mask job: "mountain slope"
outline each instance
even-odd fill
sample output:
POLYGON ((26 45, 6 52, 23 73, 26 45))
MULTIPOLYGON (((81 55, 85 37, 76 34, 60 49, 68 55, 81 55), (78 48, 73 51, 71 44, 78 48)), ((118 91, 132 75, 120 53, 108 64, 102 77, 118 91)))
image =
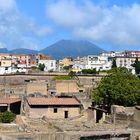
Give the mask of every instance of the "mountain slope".
POLYGON ((50 46, 45 48, 46 49, 41 50, 40 52, 45 54, 50 55, 56 59, 60 59, 66 57, 74 57, 81 56, 92 55, 96 55, 102 52, 104 52, 104 50, 95 45, 90 42, 82 40, 78 41, 74 40, 61 40, 50 46))
POLYGON ((7 53, 14 54, 37 54, 38 52, 38 51, 24 48, 19 48, 11 50, 7 53))
POLYGON ((7 48, 0 48, 0 53, 8 53, 8 52, 7 48))

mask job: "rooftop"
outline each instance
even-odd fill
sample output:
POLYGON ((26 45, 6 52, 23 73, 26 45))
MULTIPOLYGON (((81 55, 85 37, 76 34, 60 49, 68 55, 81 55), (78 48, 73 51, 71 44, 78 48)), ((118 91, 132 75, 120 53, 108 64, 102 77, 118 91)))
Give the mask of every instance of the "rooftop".
POLYGON ((80 102, 74 98, 55 98, 57 97, 51 98, 42 98, 44 97, 40 98, 37 98, 29 97, 27 100, 30 106, 31 105, 80 105, 80 102))
POLYGON ((22 101, 18 98, 0 98, 0 104, 10 104, 22 101))

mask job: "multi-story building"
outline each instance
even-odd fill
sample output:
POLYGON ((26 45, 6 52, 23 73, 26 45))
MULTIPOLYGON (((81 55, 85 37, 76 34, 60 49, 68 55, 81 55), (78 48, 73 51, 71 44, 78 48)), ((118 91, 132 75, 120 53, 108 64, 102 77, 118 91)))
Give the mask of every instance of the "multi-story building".
POLYGON ((126 67, 130 72, 131 70, 133 74, 134 72, 134 67, 132 67, 132 64, 134 64, 136 59, 137 58, 138 58, 139 62, 140 61, 140 57, 129 57, 127 56, 125 57, 115 57, 116 61, 117 68, 118 67, 126 67))
POLYGON ((127 57, 140 57, 140 51, 124 51, 124 56, 127 57))
POLYGON ((59 63, 58 69, 59 71, 63 71, 64 69, 62 68, 67 67, 72 68, 73 64, 73 58, 69 57, 67 57, 65 58, 61 60, 60 59, 58 63, 59 63))
POLYGON ((49 71, 47 72, 52 71, 56 71, 56 60, 39 60, 39 62, 37 62, 45 65, 45 67, 44 71, 49 71))
POLYGON ((104 53, 100 54, 103 56, 108 56, 109 61, 112 61, 114 58, 116 61, 117 68, 118 67, 125 67, 130 71, 133 73, 135 73, 135 70, 133 66, 132 68, 132 63, 133 65, 137 57, 140 62, 140 51, 125 51, 123 52, 112 52, 104 53))
POLYGON ((26 72, 27 68, 32 66, 36 66, 38 62, 36 58, 37 58, 36 55, 32 55, 16 54, 0 54, 0 74, 11 73, 22 72, 26 72))
POLYGON ((111 52, 106 52, 101 54, 101 56, 112 57, 116 57, 117 56, 121 57, 125 56, 125 53, 124 52, 120 52, 110 51, 111 52))
POLYGON ((110 61, 109 62, 108 57, 104 56, 90 55, 87 57, 87 62, 86 69, 96 69, 97 71, 100 70, 110 70, 112 65, 112 61, 110 61))
POLYGON ((100 55, 104 56, 111 57, 140 57, 140 51, 131 51, 117 52, 112 51, 110 52, 103 53, 100 55))
POLYGON ((96 69, 97 71, 102 70, 100 71, 105 70, 110 70, 112 65, 112 61, 109 61, 109 60, 107 56, 99 55, 101 56, 93 55, 88 55, 90 56, 79 58, 78 56, 77 59, 74 59, 73 66, 73 71, 77 72, 82 70, 85 69, 96 69))
POLYGON ((11 57, 6 54, 7 55, 2 54, 0 57, 0 74, 2 74, 11 73, 12 69, 11 70, 12 65, 12 61, 11 57))
POLYGON ((51 56, 40 53, 37 55, 37 56, 39 60, 52 60, 52 57, 51 56))
POLYGON ((79 72, 83 69, 86 69, 87 61, 87 57, 76 57, 78 58, 74 59, 72 69, 74 72, 79 72))

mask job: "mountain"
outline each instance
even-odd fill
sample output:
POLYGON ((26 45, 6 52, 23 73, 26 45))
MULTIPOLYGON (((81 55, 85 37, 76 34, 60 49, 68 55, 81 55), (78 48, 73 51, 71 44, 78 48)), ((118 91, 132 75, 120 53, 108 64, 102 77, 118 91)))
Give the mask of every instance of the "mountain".
POLYGON ((8 53, 8 52, 7 48, 0 48, 0 53, 8 53))
POLYGON ((13 54, 37 54, 38 52, 38 51, 24 48, 18 48, 16 49, 15 49, 8 51, 8 53, 13 54))
POLYGON ((104 50, 99 47, 88 41, 82 40, 61 40, 57 42, 39 51, 35 50, 28 49, 24 48, 19 48, 11 50, 7 50, 7 48, 0 48, 0 53, 18 54, 34 54, 41 53, 52 56, 53 58, 57 59, 61 59, 65 57, 72 57, 74 58, 78 56, 96 55, 97 55, 101 53, 106 51, 104 50))
POLYGON ((65 57, 75 57, 80 56, 93 55, 97 55, 102 52, 105 52, 105 50, 104 50, 99 47, 88 41, 83 40, 77 41, 79 40, 61 40, 57 42, 50 46, 46 47, 46 48, 41 50, 40 52, 45 54, 50 55, 54 58, 57 59, 61 59, 65 57))

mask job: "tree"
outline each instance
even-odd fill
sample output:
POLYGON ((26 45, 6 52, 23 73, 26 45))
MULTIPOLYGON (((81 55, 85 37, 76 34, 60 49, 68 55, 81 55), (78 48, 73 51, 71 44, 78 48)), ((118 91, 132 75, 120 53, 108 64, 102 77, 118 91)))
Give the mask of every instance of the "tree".
POLYGON ((112 64, 112 68, 116 68, 117 67, 116 63, 116 59, 113 59, 112 64))
POLYGON ((70 69, 70 66, 64 66, 63 69, 67 71, 70 69))
POLYGON ((125 67, 116 67, 112 68, 112 69, 107 71, 108 74, 115 73, 128 73, 129 72, 127 68, 125 67))
POLYGON ((39 63, 38 68, 39 70, 44 71, 45 65, 46 64, 43 64, 39 63))
POLYGON ((0 115, 1 118, 0 119, 2 123, 9 123, 13 121, 14 121, 14 120, 16 116, 14 113, 7 111, 5 112, 0 115))
POLYGON ((69 76, 72 78, 77 75, 76 74, 76 73, 72 71, 70 71, 68 75, 69 76))
POLYGON ((93 69, 83 69, 81 72, 84 74, 97 74, 98 73, 95 68, 93 69))
POLYGON ((131 65, 135 68, 135 70, 136 74, 140 74, 140 60, 139 62, 137 57, 134 64, 131 65))
POLYGON ((136 76, 129 72, 128 71, 126 68, 116 68, 111 71, 110 72, 107 76, 102 79, 98 86, 93 92, 93 99, 96 104, 104 104, 106 103, 109 107, 114 104, 118 105, 129 106, 133 106, 137 104, 139 104, 140 98, 140 79, 136 76))

